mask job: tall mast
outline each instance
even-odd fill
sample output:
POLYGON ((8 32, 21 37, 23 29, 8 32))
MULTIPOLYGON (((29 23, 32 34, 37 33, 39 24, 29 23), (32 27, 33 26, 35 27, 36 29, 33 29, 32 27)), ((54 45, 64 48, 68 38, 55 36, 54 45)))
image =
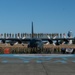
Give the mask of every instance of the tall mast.
POLYGON ((32 23, 32 38, 34 38, 34 32, 33 25, 33 21, 32 23))

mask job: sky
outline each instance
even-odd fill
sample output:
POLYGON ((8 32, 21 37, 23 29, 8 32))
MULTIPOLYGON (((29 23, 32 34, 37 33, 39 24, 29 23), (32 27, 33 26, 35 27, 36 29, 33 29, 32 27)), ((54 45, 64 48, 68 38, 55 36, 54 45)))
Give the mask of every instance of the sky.
POLYGON ((72 30, 70 31, 72 31, 74 36, 75 36, 75 0, 0 0, 0 33, 19 33, 17 32, 22 33, 31 33, 31 23, 33 20, 34 28, 35 33, 66 33, 67 35, 68 31, 72 30))

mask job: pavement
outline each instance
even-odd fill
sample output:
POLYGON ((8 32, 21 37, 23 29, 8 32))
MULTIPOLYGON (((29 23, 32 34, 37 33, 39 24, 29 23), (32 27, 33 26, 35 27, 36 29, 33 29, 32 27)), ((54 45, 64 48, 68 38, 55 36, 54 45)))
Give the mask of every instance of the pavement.
POLYGON ((0 75, 75 75, 75 54, 0 54, 0 75))

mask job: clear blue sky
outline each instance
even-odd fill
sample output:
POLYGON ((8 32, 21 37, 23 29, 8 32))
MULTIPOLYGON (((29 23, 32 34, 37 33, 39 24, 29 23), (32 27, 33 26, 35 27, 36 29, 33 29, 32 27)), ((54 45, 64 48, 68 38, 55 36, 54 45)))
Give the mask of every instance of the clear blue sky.
POLYGON ((36 29, 34 29, 36 33, 66 33, 70 30, 72 30, 72 31, 75 36, 75 0, 0 0, 0 33, 16 33, 21 32, 19 33, 23 32, 30 33, 31 31, 31 23, 33 20, 34 24, 34 28, 36 29))

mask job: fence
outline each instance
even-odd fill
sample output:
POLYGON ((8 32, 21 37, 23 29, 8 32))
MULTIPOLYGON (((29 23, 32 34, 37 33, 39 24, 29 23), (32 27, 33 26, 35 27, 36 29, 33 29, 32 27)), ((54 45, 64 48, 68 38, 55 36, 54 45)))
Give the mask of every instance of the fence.
MULTIPOLYGON (((61 48, 57 47, 59 48, 45 48, 41 49, 37 48, 36 50, 36 48, 32 48, 20 47, 0 47, 0 54, 61 54, 62 53, 61 48)), ((74 52, 75 54, 75 49, 74 52)))

